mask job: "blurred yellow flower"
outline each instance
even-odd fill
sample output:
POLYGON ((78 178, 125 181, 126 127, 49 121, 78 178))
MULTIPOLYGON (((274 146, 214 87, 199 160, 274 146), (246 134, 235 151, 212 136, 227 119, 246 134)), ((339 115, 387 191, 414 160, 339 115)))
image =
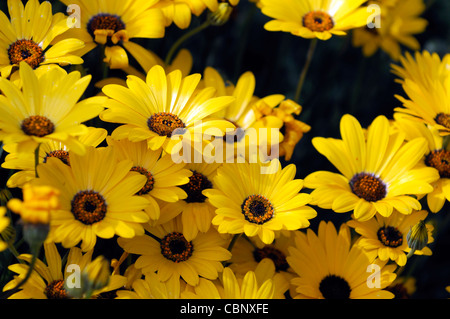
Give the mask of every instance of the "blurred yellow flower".
POLYGON ((51 218, 52 212, 60 207, 59 198, 60 192, 59 190, 49 186, 40 186, 28 184, 23 185, 23 201, 16 198, 11 199, 7 204, 8 208, 12 211, 20 215, 23 222, 34 224, 49 224, 51 218))

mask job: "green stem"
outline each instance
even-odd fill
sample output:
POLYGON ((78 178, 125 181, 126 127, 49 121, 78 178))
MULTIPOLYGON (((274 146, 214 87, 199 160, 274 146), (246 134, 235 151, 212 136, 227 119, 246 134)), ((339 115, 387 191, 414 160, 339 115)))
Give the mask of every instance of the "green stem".
POLYGON ((40 144, 38 144, 36 148, 34 153, 35 167, 35 174, 36 178, 40 177, 38 176, 37 167, 39 163, 39 156, 40 144))
POLYGON ((319 39, 315 38, 311 40, 310 45, 307 52, 306 60, 300 75, 295 94, 294 101, 299 102, 300 97, 301 93, 306 77, 309 68, 311 64, 315 49, 317 45, 318 40, 319 39))
POLYGON ((235 234, 231 240, 229 245, 227 249, 227 250, 231 252, 231 251, 233 248, 237 240, 240 236, 242 234, 238 233, 240 234, 235 234))
POLYGON ((207 19, 207 20, 198 26, 186 33, 182 36, 173 44, 168 53, 165 60, 165 64, 166 66, 170 64, 174 55, 176 51, 180 46, 181 44, 194 35, 211 25, 211 23, 209 19, 207 19))

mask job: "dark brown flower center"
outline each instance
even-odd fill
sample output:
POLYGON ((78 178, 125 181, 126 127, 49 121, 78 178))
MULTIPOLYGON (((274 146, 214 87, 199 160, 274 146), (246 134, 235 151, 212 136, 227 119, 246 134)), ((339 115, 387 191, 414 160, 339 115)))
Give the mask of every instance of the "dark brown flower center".
POLYGON ((260 262, 262 259, 267 258, 271 259, 274 263, 277 272, 278 271, 285 271, 289 268, 289 264, 287 263, 286 256, 284 253, 272 246, 266 246, 260 249, 258 248, 253 251, 253 255, 256 262, 260 262))
POLYGON ((102 13, 92 17, 88 23, 87 28, 88 31, 93 38, 95 38, 95 34, 94 34, 96 30, 110 30, 115 33, 121 30, 125 30, 125 25, 123 21, 119 17, 115 15, 105 14, 102 13))
POLYGON ((440 150, 436 150, 431 152, 426 156, 425 161, 426 165, 437 169, 441 178, 450 178, 450 151, 442 149, 440 150))
POLYGON ((23 120, 21 127, 22 131, 26 134, 32 136, 42 137, 50 134, 54 132, 55 127, 51 120, 43 116, 39 115, 33 115, 23 120))
POLYGON ((76 194, 73 198, 71 204, 71 211, 75 218, 77 220, 83 223, 83 224, 90 225, 100 221, 106 216, 107 209, 107 205, 105 199, 98 193, 89 189, 88 191, 81 191, 76 194))
POLYGON ((64 288, 64 280, 56 280, 47 285, 47 286, 44 291, 44 293, 47 297, 49 299, 67 299, 69 298, 65 289, 64 288))
POLYGON ((135 171, 139 173, 147 178, 147 180, 145 184, 137 194, 138 195, 142 195, 147 194, 153 189, 155 181, 151 173, 146 169, 142 167, 136 166, 135 166, 131 168, 131 171, 135 171))
POLYGON ((210 180, 204 175, 198 172, 194 171, 193 170, 193 174, 189 178, 189 183, 180 186, 187 194, 187 198, 183 199, 189 203, 194 203, 192 202, 202 203, 206 201, 206 196, 202 194, 202 191, 206 189, 212 188, 213 186, 210 180))
POLYGON ((354 176, 350 181, 350 186, 353 193, 359 197, 364 199, 369 202, 378 201, 384 198, 387 194, 387 190, 385 185, 382 180, 375 176, 371 174, 365 173, 359 173, 354 176))
POLYGON ((161 136, 171 137, 173 132, 177 129, 183 129, 186 127, 182 120, 178 118, 178 116, 165 112, 161 112, 152 115, 148 120, 147 124, 150 130, 161 136))
POLYGON ((69 166, 70 166, 70 163, 69 152, 65 150, 56 150, 48 153, 47 154, 44 159, 43 162, 46 163, 48 158, 50 157, 54 157, 59 159, 65 164, 69 166))
POLYGON ((381 227, 377 232, 377 234, 378 238, 383 245, 394 248, 401 246, 403 242, 403 236, 401 232, 396 228, 391 226, 383 227, 381 227))
POLYGON ((268 199, 261 195, 252 195, 247 197, 244 201, 241 206, 242 212, 246 220, 252 223, 263 224, 268 221, 273 217, 274 213, 274 207, 268 199))
POLYGON ((325 299, 349 299, 351 292, 351 288, 347 281, 341 277, 334 275, 328 275, 320 281, 319 289, 325 299))
POLYGON ((435 121, 436 123, 441 125, 449 129, 450 129, 450 115, 445 113, 438 113, 435 119, 435 121))
POLYGON ((161 252, 164 257, 176 263, 182 262, 188 260, 192 256, 193 250, 193 246, 192 242, 188 242, 185 238, 183 234, 178 232, 173 232, 166 235, 160 242, 161 252))
POLYGON ((45 60, 44 56, 44 52, 42 48, 37 44, 31 40, 21 39, 23 40, 18 40, 9 46, 8 50, 8 54, 11 64, 18 64, 23 61, 27 62, 33 69, 37 68, 45 60))
POLYGON ((310 11, 310 12, 306 14, 303 18, 303 26, 311 30, 311 31, 320 32, 327 31, 333 28, 334 27, 334 23, 332 18, 328 13, 321 11, 310 11))

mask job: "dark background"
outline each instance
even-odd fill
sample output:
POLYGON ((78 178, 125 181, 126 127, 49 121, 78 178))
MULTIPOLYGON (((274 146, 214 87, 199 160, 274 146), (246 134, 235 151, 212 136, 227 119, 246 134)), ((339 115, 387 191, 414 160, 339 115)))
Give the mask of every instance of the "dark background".
MULTIPOLYGON (((372 57, 367 58, 362 55, 361 49, 352 47, 350 34, 345 37, 334 37, 327 41, 319 41, 306 80, 300 101, 304 109, 298 118, 312 127, 298 144, 290 163, 297 164, 297 178, 305 178, 309 173, 319 170, 336 171, 327 160, 315 150, 311 143, 312 138, 318 136, 339 138, 339 123, 342 115, 349 113, 355 116, 365 128, 380 114, 392 119, 393 109, 401 105, 393 94, 404 95, 401 86, 394 82, 395 77, 391 72, 392 61, 386 53, 379 51, 372 57)), ((283 94, 288 98, 293 99, 299 75, 303 66, 310 40, 279 32, 268 32, 263 29, 264 23, 271 20, 246 0, 242 0, 225 26, 209 28, 191 38, 182 45, 194 55, 193 72, 202 73, 206 66, 211 66, 220 71, 223 77, 235 83, 243 72, 252 71, 256 78, 255 96, 263 97, 270 94, 283 94)), ((441 212, 428 216, 436 227, 435 241, 431 246, 433 256, 414 256, 407 265, 403 274, 410 274, 417 279, 417 290, 413 298, 449 298, 450 294, 445 291, 445 287, 450 285, 450 249, 449 204, 447 203, 441 212)), ((424 33, 416 36, 423 49, 438 53, 442 56, 450 52, 450 0, 424 0, 428 8, 422 16, 428 20, 428 27, 424 33)), ((171 26, 166 29, 165 39, 135 40, 164 58, 173 42, 187 31, 171 26)), ((320 220, 331 220, 337 225, 349 219, 349 214, 338 214, 317 208, 318 216, 312 222, 311 228, 316 230, 320 220)), ((84 57, 86 71, 94 76, 91 84, 102 78, 98 68, 99 52, 93 51, 84 57)), ((0 254, 0 287, 10 279, 6 266, 14 261, 8 251, 0 254)), ((65 6, 57 1, 51 1, 55 12, 65 12, 65 6)), ((204 14, 199 17, 193 17, 190 30, 206 19, 204 14)), ((9 172, 1 169, 0 187, 4 188, 9 172)), ((7 14, 6 1, 1 0, 0 9, 7 14)), ((92 84, 86 93, 90 95, 98 93, 92 84)), ((112 71, 110 75, 124 76, 120 72, 112 71)), ((15 195, 17 190, 12 190, 15 195)))

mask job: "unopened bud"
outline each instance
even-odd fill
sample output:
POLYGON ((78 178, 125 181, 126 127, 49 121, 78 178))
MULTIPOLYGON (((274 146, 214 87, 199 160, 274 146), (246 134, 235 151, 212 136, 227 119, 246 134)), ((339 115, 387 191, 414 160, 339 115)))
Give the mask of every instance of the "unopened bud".
POLYGON ((224 2, 220 3, 217 10, 213 12, 209 12, 208 17, 209 22, 210 21, 211 25, 217 26, 221 26, 225 24, 228 21, 232 11, 233 11, 233 7, 228 3, 227 2, 224 2))
POLYGON ((95 290, 99 290, 107 286, 111 275, 109 262, 102 256, 99 256, 89 264, 82 272, 82 284, 85 291, 86 296, 90 297, 95 290))
POLYGON ((408 245, 411 250, 407 256, 411 256, 416 250, 421 250, 427 246, 428 242, 428 231, 424 220, 422 220, 412 227, 410 229, 406 237, 408 245))

